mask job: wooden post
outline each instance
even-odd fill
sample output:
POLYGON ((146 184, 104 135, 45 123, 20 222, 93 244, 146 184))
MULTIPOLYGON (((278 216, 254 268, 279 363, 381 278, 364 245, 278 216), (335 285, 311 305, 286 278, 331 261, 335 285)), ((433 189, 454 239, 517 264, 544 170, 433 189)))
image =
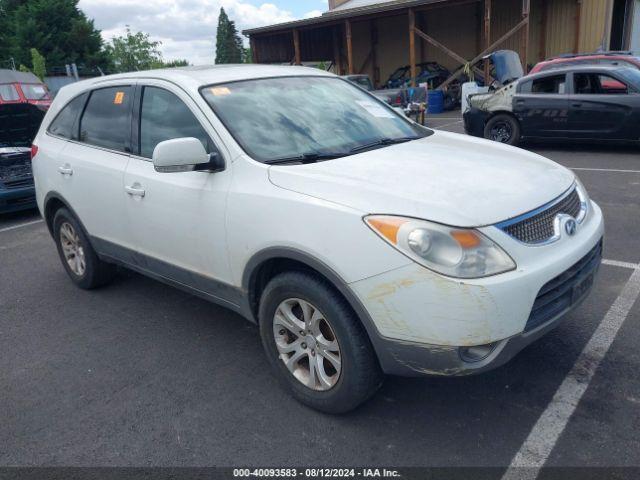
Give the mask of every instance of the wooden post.
MULTIPOLYGON (((491 44, 491 16, 492 0, 485 0, 484 17, 484 44, 486 50, 491 44)), ((487 59, 484 63, 484 77, 485 85, 490 85, 490 65, 487 59)))
POLYGON ((542 0, 540 7, 542 10, 540 31, 538 60, 541 61, 546 59, 546 41, 548 21, 548 0, 542 0))
POLYGON ((416 63, 415 36, 415 15, 413 9, 408 9, 409 25, 409 60, 411 71, 411 84, 414 88, 416 85, 417 70, 416 63))
POLYGON ((347 45, 347 49, 348 71, 349 75, 353 75, 355 71, 354 69, 353 56, 352 33, 351 24, 350 20, 346 19, 345 22, 345 28, 347 45))
POLYGON ((258 54, 256 46, 256 42, 254 37, 250 37, 250 45, 252 56, 252 60, 254 64, 255 64, 259 63, 258 56, 258 54))
POLYGON ((524 73, 527 74, 528 72, 528 61, 529 39, 529 30, 530 0, 522 0, 522 17, 523 21, 526 21, 522 33, 522 37, 521 54, 524 73))
POLYGON ((333 44, 334 58, 335 72, 338 76, 343 74, 340 46, 340 30, 338 25, 336 25, 333 30, 333 44))
POLYGON ((295 57, 294 63, 297 65, 301 65, 300 41, 299 36, 299 32, 296 28, 293 31, 293 38, 295 57))
POLYGON ((580 49, 581 24, 582 14, 582 0, 576 0, 576 5, 575 28, 575 36, 574 49, 574 53, 579 53, 580 49))
POLYGON ((378 34, 375 19, 372 19, 370 24, 371 36, 371 46, 372 58, 371 56, 372 64, 372 79, 375 89, 380 81, 379 72, 377 64, 377 56, 376 51, 378 40, 378 34))

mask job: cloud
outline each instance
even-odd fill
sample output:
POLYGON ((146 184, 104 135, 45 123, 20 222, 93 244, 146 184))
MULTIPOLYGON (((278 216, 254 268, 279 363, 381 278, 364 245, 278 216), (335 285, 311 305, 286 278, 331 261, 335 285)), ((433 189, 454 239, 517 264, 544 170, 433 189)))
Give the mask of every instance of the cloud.
MULTIPOLYGON (((89 18, 94 19, 96 27, 102 30, 103 38, 107 41, 116 35, 122 35, 128 25, 135 31, 143 31, 150 34, 151 38, 162 42, 161 51, 166 59, 184 58, 197 65, 214 63, 215 53, 215 38, 220 7, 224 7, 230 18, 235 21, 239 30, 295 20, 296 18, 290 11, 280 8, 272 3, 264 3, 258 6, 239 0, 146 0, 139 2, 128 0, 80 0, 79 5, 89 18)), ((313 10, 303 16, 309 18, 320 15, 323 11, 313 10)))

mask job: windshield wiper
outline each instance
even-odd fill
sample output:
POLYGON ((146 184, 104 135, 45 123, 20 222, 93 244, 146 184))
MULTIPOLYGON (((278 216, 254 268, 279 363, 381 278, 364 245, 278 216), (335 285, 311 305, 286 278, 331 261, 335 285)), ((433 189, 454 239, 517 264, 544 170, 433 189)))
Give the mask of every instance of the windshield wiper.
POLYGON ((367 150, 407 142, 421 138, 423 138, 419 136, 407 136, 409 137, 391 138, 384 138, 378 139, 370 143, 354 147, 350 151, 351 154, 367 150))
POLYGON ((299 155, 290 157, 286 157, 269 160, 264 161, 265 164, 274 165, 292 163, 301 163, 303 164, 314 163, 318 161, 329 160, 339 158, 344 156, 348 154, 342 152, 336 153, 322 153, 310 152, 299 155))

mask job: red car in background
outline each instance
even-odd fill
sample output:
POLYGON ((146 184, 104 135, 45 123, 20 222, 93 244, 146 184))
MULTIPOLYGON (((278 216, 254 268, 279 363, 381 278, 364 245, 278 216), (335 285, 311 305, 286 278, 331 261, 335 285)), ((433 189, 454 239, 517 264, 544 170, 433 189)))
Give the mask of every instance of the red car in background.
POLYGON ((51 96, 46 86, 34 74, 16 71, 12 70, 0 69, 0 105, 27 103, 34 105, 46 110, 50 107, 52 101, 51 96))
MULTIPOLYGON (((535 65, 529 73, 532 74, 553 69, 567 67, 573 67, 581 65, 616 66, 634 68, 640 70, 640 57, 633 56, 632 52, 617 51, 611 52, 601 52, 581 54, 569 54, 556 57, 542 61, 535 65)), ((603 89, 613 91, 624 90, 624 85, 614 81, 607 81, 602 84, 603 89)))

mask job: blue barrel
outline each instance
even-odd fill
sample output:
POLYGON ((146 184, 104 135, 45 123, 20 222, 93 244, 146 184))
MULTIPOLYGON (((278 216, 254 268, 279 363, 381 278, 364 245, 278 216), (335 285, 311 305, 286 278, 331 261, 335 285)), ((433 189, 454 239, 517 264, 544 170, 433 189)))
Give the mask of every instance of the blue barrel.
POLYGON ((443 91, 439 90, 430 90, 428 93, 428 110, 427 110, 429 114, 438 114, 444 112, 444 96, 443 91))

